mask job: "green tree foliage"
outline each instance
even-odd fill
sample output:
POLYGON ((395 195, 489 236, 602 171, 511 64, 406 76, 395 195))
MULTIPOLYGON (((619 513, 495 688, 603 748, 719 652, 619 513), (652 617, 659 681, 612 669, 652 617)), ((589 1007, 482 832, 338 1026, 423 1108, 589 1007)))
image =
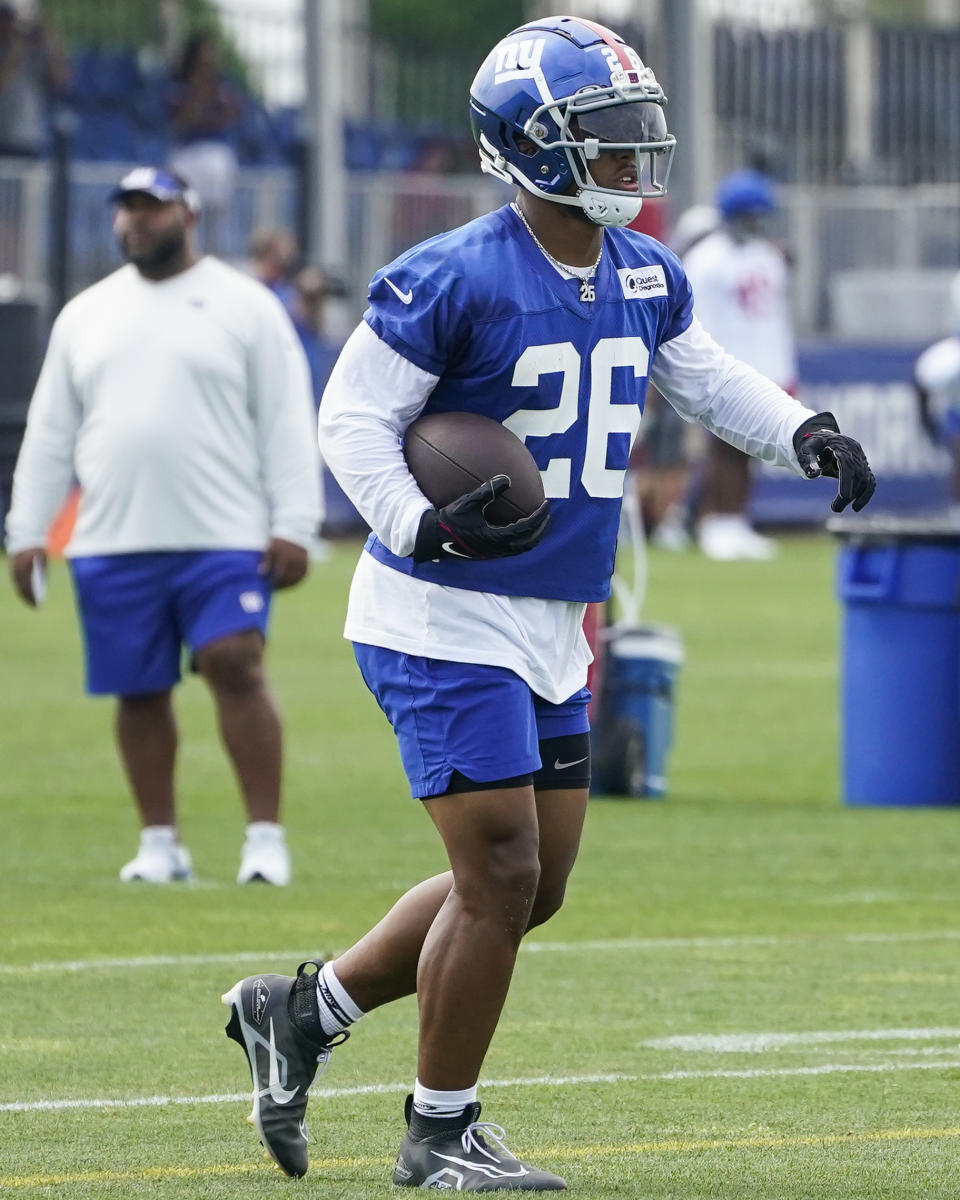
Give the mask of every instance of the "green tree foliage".
POLYGON ((524 22, 524 6, 522 0, 473 0, 468 4, 458 4, 445 0, 370 0, 370 20, 375 36, 403 48, 469 54, 477 62, 497 39, 524 22))
POLYGON ((370 19, 378 65, 378 82, 374 92, 374 111, 381 120, 411 124, 461 134, 466 128, 466 99, 470 83, 486 54, 499 38, 525 21, 523 0, 473 0, 468 4, 451 4, 449 0, 370 0, 370 19))
MULTIPOLYGON (((161 5, 155 0, 44 0, 43 12, 68 48, 86 46, 138 48, 159 43, 163 41, 160 14, 161 5)), ((213 0, 181 0, 180 26, 184 34, 202 29, 220 30, 220 19, 213 0)))

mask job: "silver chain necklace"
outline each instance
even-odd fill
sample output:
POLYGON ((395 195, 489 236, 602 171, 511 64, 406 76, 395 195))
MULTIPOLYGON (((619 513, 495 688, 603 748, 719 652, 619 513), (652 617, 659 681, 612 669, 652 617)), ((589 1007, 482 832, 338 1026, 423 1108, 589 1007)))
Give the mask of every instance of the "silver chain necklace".
MULTIPOLYGON (((586 303, 593 303, 596 298, 594 279, 602 259, 604 246, 602 240, 600 250, 587 276, 580 279, 579 301, 586 303)), ((536 245, 552 265, 562 272, 571 273, 571 266, 560 262, 547 250, 535 233, 526 218, 519 204, 514 204, 513 207, 536 245)))

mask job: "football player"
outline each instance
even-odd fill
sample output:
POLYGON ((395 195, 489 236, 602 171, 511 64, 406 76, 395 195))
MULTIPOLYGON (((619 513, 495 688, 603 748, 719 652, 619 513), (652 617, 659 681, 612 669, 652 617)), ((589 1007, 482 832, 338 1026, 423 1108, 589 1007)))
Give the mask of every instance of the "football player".
POLYGON ((921 422, 932 439, 950 450, 953 461, 949 504, 951 515, 960 519, 960 273, 951 282, 951 304, 954 332, 926 348, 916 361, 914 375, 921 422))
POLYGON ((626 229, 647 197, 663 195, 674 145, 664 118, 665 97, 652 72, 616 34, 592 21, 557 16, 522 25, 494 47, 472 82, 470 116, 483 170, 518 187, 515 199, 498 210, 413 248, 374 276, 364 317, 337 362, 320 409, 320 442, 327 463, 373 531, 356 569, 345 623, 364 679, 394 727, 409 783, 443 840, 451 869, 410 889, 374 928, 333 962, 302 964, 295 977, 253 975, 223 997, 232 1010, 228 1031, 246 1050, 254 1080, 254 1122, 271 1156, 290 1175, 306 1172, 305 1096, 318 1065, 364 1013, 415 990, 419 1005, 418 1068, 393 1177, 396 1185, 467 1191, 562 1189, 561 1177, 513 1157, 500 1127, 478 1120, 477 1079, 508 990, 520 939, 558 910, 577 851, 589 793, 587 647, 581 627, 585 604, 608 596, 627 461, 651 378, 679 411, 752 454, 809 476, 839 476, 837 507, 863 508, 875 486, 863 452, 827 414, 816 415, 722 351, 698 326, 682 266, 659 242, 626 229), (420 413, 459 410, 493 416, 525 441, 541 468, 548 503, 504 529, 489 526, 484 509, 508 484, 496 477, 437 512, 406 469, 401 443, 406 428, 420 413))

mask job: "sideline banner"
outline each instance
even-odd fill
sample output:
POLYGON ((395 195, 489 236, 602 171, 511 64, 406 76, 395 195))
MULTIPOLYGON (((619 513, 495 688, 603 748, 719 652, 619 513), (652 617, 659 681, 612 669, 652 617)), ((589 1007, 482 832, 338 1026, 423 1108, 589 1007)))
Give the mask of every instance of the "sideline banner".
MULTIPOLYGON (((800 346, 798 399, 814 412, 833 411, 843 432, 857 438, 864 447, 879 484, 870 505, 870 512, 940 509, 947 504, 952 457, 944 447, 933 444, 920 423, 913 379, 914 363, 926 345, 844 344, 810 344, 800 346)), ((828 505, 836 486, 833 480, 806 481, 779 468, 758 462, 754 468, 751 513, 757 524, 823 523, 829 514, 828 505)))

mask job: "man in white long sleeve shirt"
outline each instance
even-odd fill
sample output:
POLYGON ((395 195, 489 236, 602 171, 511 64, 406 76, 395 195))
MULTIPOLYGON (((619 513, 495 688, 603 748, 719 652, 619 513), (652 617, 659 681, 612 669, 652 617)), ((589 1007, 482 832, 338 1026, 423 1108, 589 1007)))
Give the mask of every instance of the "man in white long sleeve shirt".
MULTIPOLYGON (((684 269, 694 292, 696 312, 705 329, 723 348, 792 394, 797 385, 797 360, 789 293, 789 268, 784 251, 762 232, 764 224, 777 205, 771 180, 756 170, 743 170, 724 178, 717 188, 716 205, 722 219, 717 228, 696 242, 683 256, 684 269)), ((753 530, 749 518, 751 460, 740 448, 718 437, 709 437, 706 443, 702 495, 697 532, 699 547, 709 557, 720 560, 769 559, 776 553, 776 543, 753 530)))
MULTIPOLYGON (((523 26, 494 47, 474 80, 469 108, 484 170, 520 186, 514 203, 413 248, 374 276, 368 309, 337 362, 320 408, 320 446, 337 480, 373 529, 354 577, 346 627, 365 681, 394 727, 412 796, 420 799, 443 841, 451 869, 412 888, 375 927, 333 962, 302 964, 295 977, 260 975, 241 980, 223 997, 232 1012, 226 1032, 243 1046, 254 1080, 253 1121, 269 1153, 288 1175, 308 1170, 305 1123, 308 1088, 318 1065, 366 1011, 416 991, 420 1014, 417 1072, 393 1177, 395 1185, 467 1191, 563 1189, 562 1177, 517 1160, 505 1147, 503 1130, 478 1120, 477 1078, 505 1001, 521 936, 558 911, 579 846, 589 789, 587 650, 581 626, 585 604, 608 597, 627 462, 650 378, 678 409, 751 453, 813 477, 836 469, 841 477, 839 504, 865 505, 874 485, 862 451, 827 414, 815 415, 715 345, 692 316, 690 290, 678 260, 655 240, 623 228, 638 215, 642 196, 661 194, 674 142, 665 129, 663 92, 633 50, 611 31, 583 18, 549 17, 523 26), (436 511, 406 469, 401 443, 407 426, 422 412, 479 412, 500 421, 526 442, 540 468, 548 501, 544 508, 505 527, 490 527, 484 510, 508 483, 502 475, 436 511)), ((584 980, 585 1023, 589 1026, 590 980, 584 980)))
POLYGON ((139 853, 121 870, 121 879, 164 883, 190 875, 192 861, 177 832, 174 783, 177 732, 172 702, 184 645, 213 692, 224 743, 238 777, 249 820, 237 882, 288 883, 291 861, 279 817, 282 746, 281 716, 263 675, 263 652, 272 590, 299 583, 308 569, 308 550, 320 520, 319 476, 307 366, 291 322, 269 290, 213 258, 198 256, 193 242, 197 203, 182 179, 167 172, 145 167, 129 172, 115 192, 115 233, 128 264, 71 300, 54 324, 17 464, 6 534, 14 584, 25 602, 36 607, 44 568, 46 531, 75 476, 81 487, 81 503, 68 551, 84 636, 88 692, 118 696, 115 732, 142 823, 139 853))

